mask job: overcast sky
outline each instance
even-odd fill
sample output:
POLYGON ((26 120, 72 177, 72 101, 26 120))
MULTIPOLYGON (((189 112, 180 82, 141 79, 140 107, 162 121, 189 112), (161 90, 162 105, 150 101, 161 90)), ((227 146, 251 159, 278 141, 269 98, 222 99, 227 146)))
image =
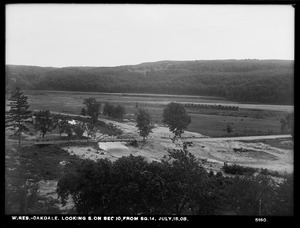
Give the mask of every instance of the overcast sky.
POLYGON ((294 8, 289 5, 112 5, 94 4, 90 5, 64 4, 13 4, 6 6, 6 64, 30 65, 62 67, 67 66, 110 66, 127 65, 164 60, 195 60, 218 59, 294 59, 294 8))

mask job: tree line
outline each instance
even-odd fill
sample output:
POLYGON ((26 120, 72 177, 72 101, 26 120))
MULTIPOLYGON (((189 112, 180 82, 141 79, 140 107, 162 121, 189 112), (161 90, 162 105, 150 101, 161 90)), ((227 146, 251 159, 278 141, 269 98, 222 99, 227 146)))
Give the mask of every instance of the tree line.
POLYGON ((107 117, 116 119, 121 120, 123 119, 126 112, 126 110, 124 106, 119 104, 120 105, 116 105, 116 106, 108 102, 107 101, 104 105, 102 114, 107 117))
POLYGON ((131 93, 150 93, 192 95, 217 96, 235 101, 282 104, 292 104, 294 92, 294 80, 293 61, 265 61, 251 60, 233 61, 204 61, 168 62, 148 64, 133 66, 126 66, 106 68, 104 67, 72 67, 59 69, 55 68, 51 69, 47 68, 43 71, 39 67, 35 72, 32 66, 29 70, 24 66, 7 66, 6 69, 8 81, 7 87, 11 88, 17 85, 30 89, 58 90, 100 92, 131 93), (23 71, 18 68, 25 69, 23 71))

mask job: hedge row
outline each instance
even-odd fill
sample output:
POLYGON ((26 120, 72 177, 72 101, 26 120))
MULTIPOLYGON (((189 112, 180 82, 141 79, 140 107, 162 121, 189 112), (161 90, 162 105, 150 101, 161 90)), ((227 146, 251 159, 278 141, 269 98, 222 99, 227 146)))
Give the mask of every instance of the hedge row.
POLYGON ((237 106, 218 105, 204 104, 199 104, 187 103, 186 102, 185 107, 189 108, 206 109, 212 109, 223 110, 227 110, 238 111, 239 109, 239 107, 237 106))

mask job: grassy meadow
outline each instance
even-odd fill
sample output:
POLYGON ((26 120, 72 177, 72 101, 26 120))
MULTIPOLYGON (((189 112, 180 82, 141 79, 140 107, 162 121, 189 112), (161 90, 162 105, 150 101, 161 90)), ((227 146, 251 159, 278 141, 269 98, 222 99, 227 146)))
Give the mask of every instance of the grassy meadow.
MULTIPOLYGON (((75 92, 47 91, 25 91, 32 109, 47 110, 72 114, 79 114, 84 106, 83 103, 84 98, 94 97, 101 103, 109 102, 113 104, 121 104, 125 106, 127 112, 125 119, 131 121, 135 121, 135 114, 138 108, 146 108, 150 113, 154 122, 161 125, 163 109, 171 101, 197 103, 201 102, 204 103, 225 103, 229 104, 229 101, 212 97, 206 97, 178 96, 159 96, 155 95, 152 97, 148 95, 114 94, 93 93, 75 92)), ((280 134, 280 119, 286 116, 287 112, 284 106, 278 105, 278 111, 270 110, 253 109, 241 108, 237 111, 211 110, 206 110, 186 108, 192 118, 192 122, 189 126, 188 130, 212 137, 227 136, 242 136, 255 135, 280 134), (228 123, 232 124, 233 130, 229 135, 225 129, 228 123)), ((238 105, 235 102, 231 105, 238 105)))

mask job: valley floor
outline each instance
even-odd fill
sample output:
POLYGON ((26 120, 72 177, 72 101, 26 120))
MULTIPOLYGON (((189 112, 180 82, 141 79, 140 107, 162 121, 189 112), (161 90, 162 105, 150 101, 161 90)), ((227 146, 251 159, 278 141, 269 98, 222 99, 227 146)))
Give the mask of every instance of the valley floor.
MULTIPOLYGON (((137 147, 123 143, 129 148, 125 152, 121 150, 116 152, 103 151, 89 145, 74 145, 62 146, 61 148, 69 153, 69 155, 76 155, 82 159, 91 159, 95 160, 103 158, 107 158, 113 161, 122 156, 127 156, 131 154, 134 156, 143 156, 147 162, 155 161, 159 161, 168 155, 168 149, 176 148, 180 150, 184 141, 192 142, 191 146, 187 149, 199 159, 201 159, 203 167, 215 173, 221 171, 225 161, 227 164, 235 164, 257 168, 265 168, 271 171, 276 171, 281 174, 288 173, 293 173, 294 167, 294 161, 293 140, 291 135, 250 136, 246 137, 230 137, 216 138, 208 137, 199 133, 187 131, 182 134, 182 138, 177 140, 173 144, 172 139, 173 135, 167 127, 157 124, 145 142, 139 142, 137 147), (270 140, 275 140, 275 142, 270 143, 270 140)), ((122 130, 124 135, 129 135, 140 140, 135 122, 128 121, 122 122, 100 118, 101 121, 112 124, 122 130)), ((57 179, 39 180, 39 194, 48 197, 56 198, 57 179)), ((9 136, 13 133, 8 130, 6 132, 6 147, 11 150, 16 151, 18 140, 9 136)), ((22 134, 23 142, 21 143, 30 145, 40 138, 38 135, 28 134, 22 134)), ((63 211, 72 208, 72 200, 64 208, 60 203, 59 206, 63 211)), ((63 159, 60 162, 62 168, 67 161, 63 159)), ((49 133, 46 137, 53 137, 58 135, 49 133)), ((14 169, 7 164, 7 168, 8 172, 14 169)), ((6 153, 8 157, 13 155, 6 153)))

